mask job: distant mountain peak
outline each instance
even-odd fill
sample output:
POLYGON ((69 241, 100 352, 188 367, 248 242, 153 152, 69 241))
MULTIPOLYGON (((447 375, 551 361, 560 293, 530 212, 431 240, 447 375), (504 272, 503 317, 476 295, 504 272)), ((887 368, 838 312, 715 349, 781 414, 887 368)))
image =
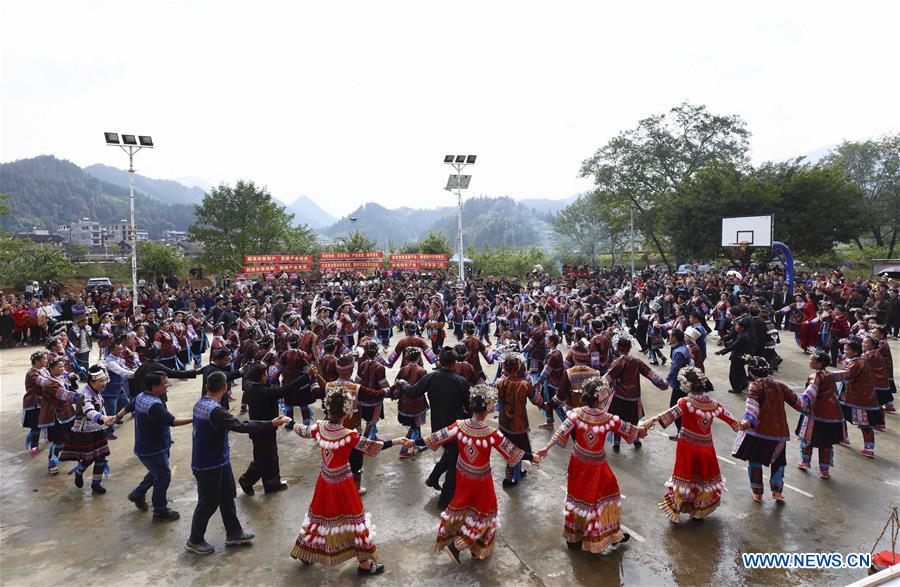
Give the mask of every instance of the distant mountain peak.
POLYGON ((290 204, 285 206, 285 210, 290 213, 294 214, 294 220, 295 224, 305 224, 314 229, 320 229, 330 225, 337 221, 337 218, 323 209, 314 201, 309 197, 305 195, 301 195, 290 204))
MULTIPOLYGON (((161 202, 169 204, 200 204, 206 192, 198 187, 189 187, 173 180, 154 179, 135 173, 135 189, 161 202)), ((128 172, 120 169, 102 164, 95 164, 84 168, 85 172, 102 181, 127 188, 129 184, 128 172)))

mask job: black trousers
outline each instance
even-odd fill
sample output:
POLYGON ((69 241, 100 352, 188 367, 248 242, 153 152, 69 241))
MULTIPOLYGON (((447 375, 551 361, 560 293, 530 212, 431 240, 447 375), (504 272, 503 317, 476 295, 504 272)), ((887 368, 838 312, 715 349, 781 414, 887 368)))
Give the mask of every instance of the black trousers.
POLYGON ((637 340, 640 346, 640 349, 643 353, 647 348, 647 333, 649 325, 649 322, 645 320, 639 319, 637 324, 636 335, 637 340))
POLYGON ((744 360, 732 358, 730 362, 729 379, 732 390, 736 392, 744 391, 748 384, 748 379, 745 370, 744 360))
POLYGON ((194 475, 197 481, 198 497, 198 502, 192 517, 190 540, 191 544, 201 544, 205 542, 205 534, 209 520, 218 508, 220 512, 225 527, 227 539, 237 539, 242 535, 243 529, 237 517, 234 500, 236 496, 236 487, 230 462, 223 467, 205 471, 195 471, 194 475))
POLYGON ((349 462, 353 476, 357 480, 361 479, 364 457, 363 453, 355 449, 352 449, 349 458, 349 462))
MULTIPOLYGON (((682 398, 687 396, 687 394, 678 388, 673 388, 670 395, 670 407, 675 406, 678 401, 682 398)), ((679 416, 675 421, 676 428, 680 431, 682 424, 681 418, 679 416)))
POLYGON ((455 492, 456 478, 456 471, 458 456, 458 446, 455 441, 444 445, 440 460, 435 465, 429 476, 429 481, 439 481, 442 474, 446 473, 446 477, 442 487, 440 496, 438 502, 439 507, 443 509, 447 507, 452 499, 455 492))
POLYGON ((262 433, 250 434, 253 448, 253 458, 242 478, 247 483, 252 485, 262 479, 264 490, 267 491, 280 485, 281 480, 276 435, 277 429, 273 429, 262 433))

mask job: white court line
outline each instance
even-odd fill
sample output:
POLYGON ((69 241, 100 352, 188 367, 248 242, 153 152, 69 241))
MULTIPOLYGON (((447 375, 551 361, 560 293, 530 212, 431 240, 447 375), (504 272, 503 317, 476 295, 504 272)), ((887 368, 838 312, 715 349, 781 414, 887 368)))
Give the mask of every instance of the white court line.
POLYGON ((810 498, 814 499, 815 497, 814 495, 795 487, 787 484, 783 484, 786 489, 790 489, 807 497, 810 498))
MULTIPOLYGON (((814 495, 805 491, 788 484, 784 484, 784 487, 812 499, 816 499, 814 495)), ((717 455, 717 459, 734 466, 740 466, 736 462, 721 456, 717 455)), ((665 436, 669 436, 662 432, 654 430, 658 434, 665 436)))
POLYGON ((621 529, 630 534, 632 538, 642 543, 646 542, 645 538, 640 535, 633 530, 622 524, 620 524, 621 529))

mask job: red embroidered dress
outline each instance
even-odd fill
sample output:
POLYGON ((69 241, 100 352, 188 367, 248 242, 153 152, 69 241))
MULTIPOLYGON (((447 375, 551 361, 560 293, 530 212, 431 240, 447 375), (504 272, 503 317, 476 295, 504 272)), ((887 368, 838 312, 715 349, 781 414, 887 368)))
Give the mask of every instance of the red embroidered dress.
POLYGON ((369 513, 365 511, 355 484, 349 463, 350 451, 355 448, 369 457, 380 453, 383 443, 366 439, 357 432, 346 428, 340 424, 320 421, 307 426, 295 428, 295 432, 302 437, 314 439, 321 448, 322 463, 314 494, 302 527, 291 553, 292 557, 306 562, 334 566, 354 558, 361 562, 368 560, 380 562, 373 539, 374 535, 369 513))
POLYGON ((723 405, 703 394, 681 398, 677 404, 656 418, 664 429, 678 418, 682 417, 682 427, 678 437, 675 466, 671 478, 666 484, 667 494, 659 503, 660 509, 673 521, 677 522, 681 513, 688 513, 698 519, 708 516, 718 507, 722 492, 725 488, 725 480, 721 475, 710 429, 714 419, 718 418, 727 423, 736 432, 739 428, 738 422, 723 405))
POLYGON ((511 466, 518 464, 524 456, 524 452, 503 436, 501 432, 480 421, 470 419, 458 421, 445 428, 426 436, 423 441, 432 451, 447 443, 456 442, 459 448, 456 477, 456 488, 452 500, 442 515, 437 537, 436 550, 441 551, 451 540, 459 550, 469 549, 475 559, 485 559, 491 554, 496 531, 499 527, 497 504, 490 462, 491 448, 496 449, 511 466))
POLYGON ((604 447, 608 433, 617 433, 630 443, 637 438, 638 430, 635 426, 597 408, 580 407, 568 412, 566 420, 552 438, 553 442, 564 448, 568 443, 570 437, 574 437, 574 448, 569 460, 567 494, 564 512, 565 519, 564 532, 565 541, 573 543, 581 542, 583 550, 598 554, 624 538, 620 527, 621 507, 619 487, 615 476, 608 464, 604 447))

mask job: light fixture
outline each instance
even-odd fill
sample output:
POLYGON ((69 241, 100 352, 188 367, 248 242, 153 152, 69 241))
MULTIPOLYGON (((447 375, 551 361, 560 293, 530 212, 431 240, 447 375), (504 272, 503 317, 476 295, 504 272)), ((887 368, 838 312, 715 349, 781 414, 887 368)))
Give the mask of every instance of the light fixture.
POLYGON ((455 158, 454 155, 445 155, 444 159, 444 163, 453 163, 455 158))
POLYGON ((455 162, 458 163, 465 163, 466 157, 465 155, 457 155, 455 158, 455 162))
POLYGON ((469 164, 474 164, 476 159, 476 155, 468 155, 466 159, 466 163, 469 164))
POLYGON ((109 132, 105 132, 105 137, 106 143, 112 145, 116 145, 120 144, 119 136, 118 133, 109 132))
POLYGON ((146 147, 153 147, 153 142, 151 137, 149 136, 138 136, 138 139, 141 146, 146 147))
POLYGON ((122 136, 122 140, 123 144, 128 145, 138 145, 135 135, 127 135, 123 134, 122 136))

